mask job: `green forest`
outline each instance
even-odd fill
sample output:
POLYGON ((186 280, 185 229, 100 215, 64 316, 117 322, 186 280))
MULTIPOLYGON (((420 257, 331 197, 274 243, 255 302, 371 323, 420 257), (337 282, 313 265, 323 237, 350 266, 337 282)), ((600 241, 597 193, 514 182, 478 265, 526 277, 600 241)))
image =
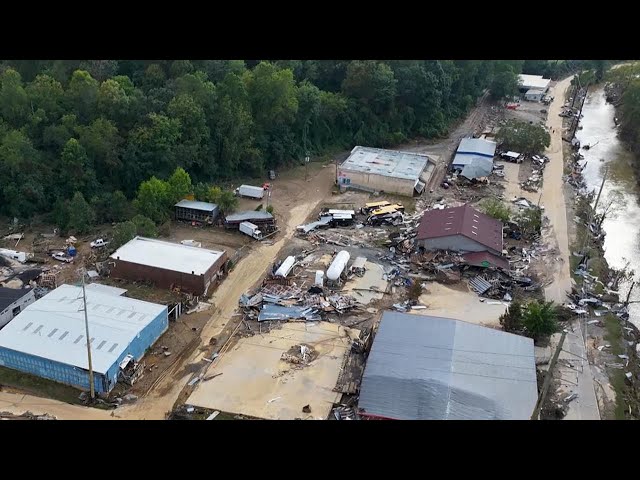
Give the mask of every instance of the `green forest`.
POLYGON ((50 213, 58 224, 65 226, 105 221, 123 221, 140 212, 158 223, 166 218, 166 212, 148 212, 156 208, 135 197, 151 190, 168 202, 179 193, 167 194, 167 180, 175 173, 180 177, 184 172, 203 195, 217 195, 214 185, 237 177, 264 176, 267 169, 300 163, 306 152, 316 156, 359 145, 390 147, 415 137, 433 138, 446 135, 451 125, 466 114, 484 92, 490 90, 496 98, 513 94, 517 87, 517 75, 523 71, 558 76, 564 64, 551 61, 336 60, 273 61, 211 60, 140 61, 126 60, 6 60, 0 62, 0 214, 25 220, 37 214, 50 213))

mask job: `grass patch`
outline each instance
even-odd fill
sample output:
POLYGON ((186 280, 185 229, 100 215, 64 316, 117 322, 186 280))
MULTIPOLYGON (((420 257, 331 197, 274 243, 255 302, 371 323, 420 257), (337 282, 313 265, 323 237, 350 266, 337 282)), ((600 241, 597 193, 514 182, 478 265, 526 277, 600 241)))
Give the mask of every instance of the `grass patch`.
POLYGON ((62 402, 74 404, 83 404, 79 397, 81 391, 73 387, 32 375, 4 367, 0 367, 0 384, 22 390, 37 396, 54 399, 62 402))
POLYGON ((615 392, 616 396, 616 403, 614 411, 614 416, 615 420, 626 420, 626 412, 627 408, 624 401, 624 393, 626 386, 625 386, 623 369, 609 369, 609 378, 611 385, 615 392))
POLYGON ((609 314, 604 317, 604 323, 606 332, 604 339, 611 344, 611 353, 615 355, 623 354, 622 343, 624 339, 622 327, 618 318, 614 315, 609 314))

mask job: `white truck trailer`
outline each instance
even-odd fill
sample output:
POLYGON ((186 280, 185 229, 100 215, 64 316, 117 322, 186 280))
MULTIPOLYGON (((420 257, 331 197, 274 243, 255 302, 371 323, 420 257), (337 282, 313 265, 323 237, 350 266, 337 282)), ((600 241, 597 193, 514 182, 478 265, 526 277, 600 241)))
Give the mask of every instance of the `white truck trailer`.
POLYGON ((252 186, 248 185, 242 185, 235 190, 236 196, 246 197, 256 199, 262 199, 264 196, 264 189, 261 187, 252 186))

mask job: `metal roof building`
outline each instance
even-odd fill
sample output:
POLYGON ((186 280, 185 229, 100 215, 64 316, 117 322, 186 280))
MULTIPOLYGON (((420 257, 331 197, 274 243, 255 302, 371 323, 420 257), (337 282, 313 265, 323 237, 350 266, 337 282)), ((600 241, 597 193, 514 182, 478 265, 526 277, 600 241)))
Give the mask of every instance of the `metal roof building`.
POLYGON ((519 88, 521 92, 525 92, 532 89, 541 90, 546 92, 549 87, 551 80, 549 79, 544 79, 542 75, 537 75, 519 74, 519 88))
POLYGON ((338 175, 338 182, 341 188, 354 188, 372 191, 381 191, 411 196, 415 193, 421 193, 428 182, 435 166, 434 160, 425 154, 410 152, 405 152, 357 146, 351 152, 350 156, 340 165, 338 175))
MULTIPOLYGON (((89 379, 82 288, 70 285, 62 285, 27 307, 4 328, 0 332, 0 365, 31 374, 84 389, 89 389, 89 379)), ((90 288, 86 291, 94 385, 97 392, 109 392, 117 382, 120 362, 129 354, 138 361, 168 327, 167 307, 90 288)))
POLYGON ((441 210, 437 209, 426 211, 421 219, 416 239, 419 244, 427 250, 451 250, 463 252, 476 252, 487 251, 498 256, 502 256, 503 236, 503 226, 501 222, 476 210, 468 204, 462 206, 446 208, 441 210))
POLYGON ((0 329, 8 323, 27 306, 35 301, 35 297, 34 290, 30 288, 13 289, 11 288, 0 287, 0 329))
POLYGON ((537 401, 536 371, 533 341, 528 338, 453 319, 386 311, 383 316, 369 355, 360 390, 359 406, 362 417, 410 420, 506 420, 529 419, 537 401))
POLYGON ((457 154, 471 154, 482 157, 490 158, 494 158, 497 145, 496 142, 478 138, 463 138, 460 143, 457 150, 457 154))
POLYGON ((111 276, 134 281, 140 280, 151 281, 161 288, 178 288, 196 295, 206 294, 210 285, 218 279, 226 262, 227 256, 225 252, 190 246, 141 237, 137 236, 114 252, 110 257, 110 267, 111 276))
POLYGON ((175 216, 176 220, 195 221, 208 223, 212 223, 217 219, 219 212, 219 208, 216 204, 198 201, 182 200, 174 205, 175 211, 175 216))

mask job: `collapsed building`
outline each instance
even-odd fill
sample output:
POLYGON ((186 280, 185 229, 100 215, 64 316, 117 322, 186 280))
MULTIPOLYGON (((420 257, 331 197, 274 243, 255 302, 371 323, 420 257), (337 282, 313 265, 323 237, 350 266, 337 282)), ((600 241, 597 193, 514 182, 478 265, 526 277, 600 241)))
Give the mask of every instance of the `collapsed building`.
POLYGON ((362 381, 359 400, 360 416, 366 419, 430 420, 528 420, 532 414, 538 397, 534 345, 532 339, 453 319, 386 311, 383 315, 368 358, 362 381))
POLYGON ((446 250, 460 252, 469 264, 482 266, 482 262, 504 269, 509 269, 509 262, 502 256, 503 246, 503 226, 501 222, 476 210, 468 204, 462 206, 430 210, 425 212, 420 222, 416 239, 417 246, 425 251, 446 250))
POLYGON ((351 152, 350 156, 338 167, 338 185, 342 191, 350 188, 373 192, 378 191, 408 196, 420 195, 429 182, 436 165, 435 160, 428 155, 410 152, 404 152, 357 146, 351 152))
MULTIPOLYGON (((28 306, 0 331, 0 365, 16 370, 86 390, 90 387, 83 299, 81 286, 62 285, 28 306)), ((86 308, 89 330, 95 391, 99 393, 109 393, 122 376, 121 365, 125 365, 129 359, 140 361, 144 354, 168 328, 168 314, 166 306, 120 296, 116 290, 86 288, 86 308)))
POLYGON ((242 211, 226 216, 224 222, 224 227, 227 229, 240 229, 240 224, 244 222, 249 222, 259 227, 262 232, 270 233, 276 229, 276 221, 273 215, 266 211, 242 211))
POLYGON ((205 295, 221 280, 225 273, 227 258, 226 252, 201 248, 137 236, 129 242, 118 249, 110 256, 108 263, 111 277, 134 281, 150 281, 159 288, 176 289, 196 295, 205 295))

